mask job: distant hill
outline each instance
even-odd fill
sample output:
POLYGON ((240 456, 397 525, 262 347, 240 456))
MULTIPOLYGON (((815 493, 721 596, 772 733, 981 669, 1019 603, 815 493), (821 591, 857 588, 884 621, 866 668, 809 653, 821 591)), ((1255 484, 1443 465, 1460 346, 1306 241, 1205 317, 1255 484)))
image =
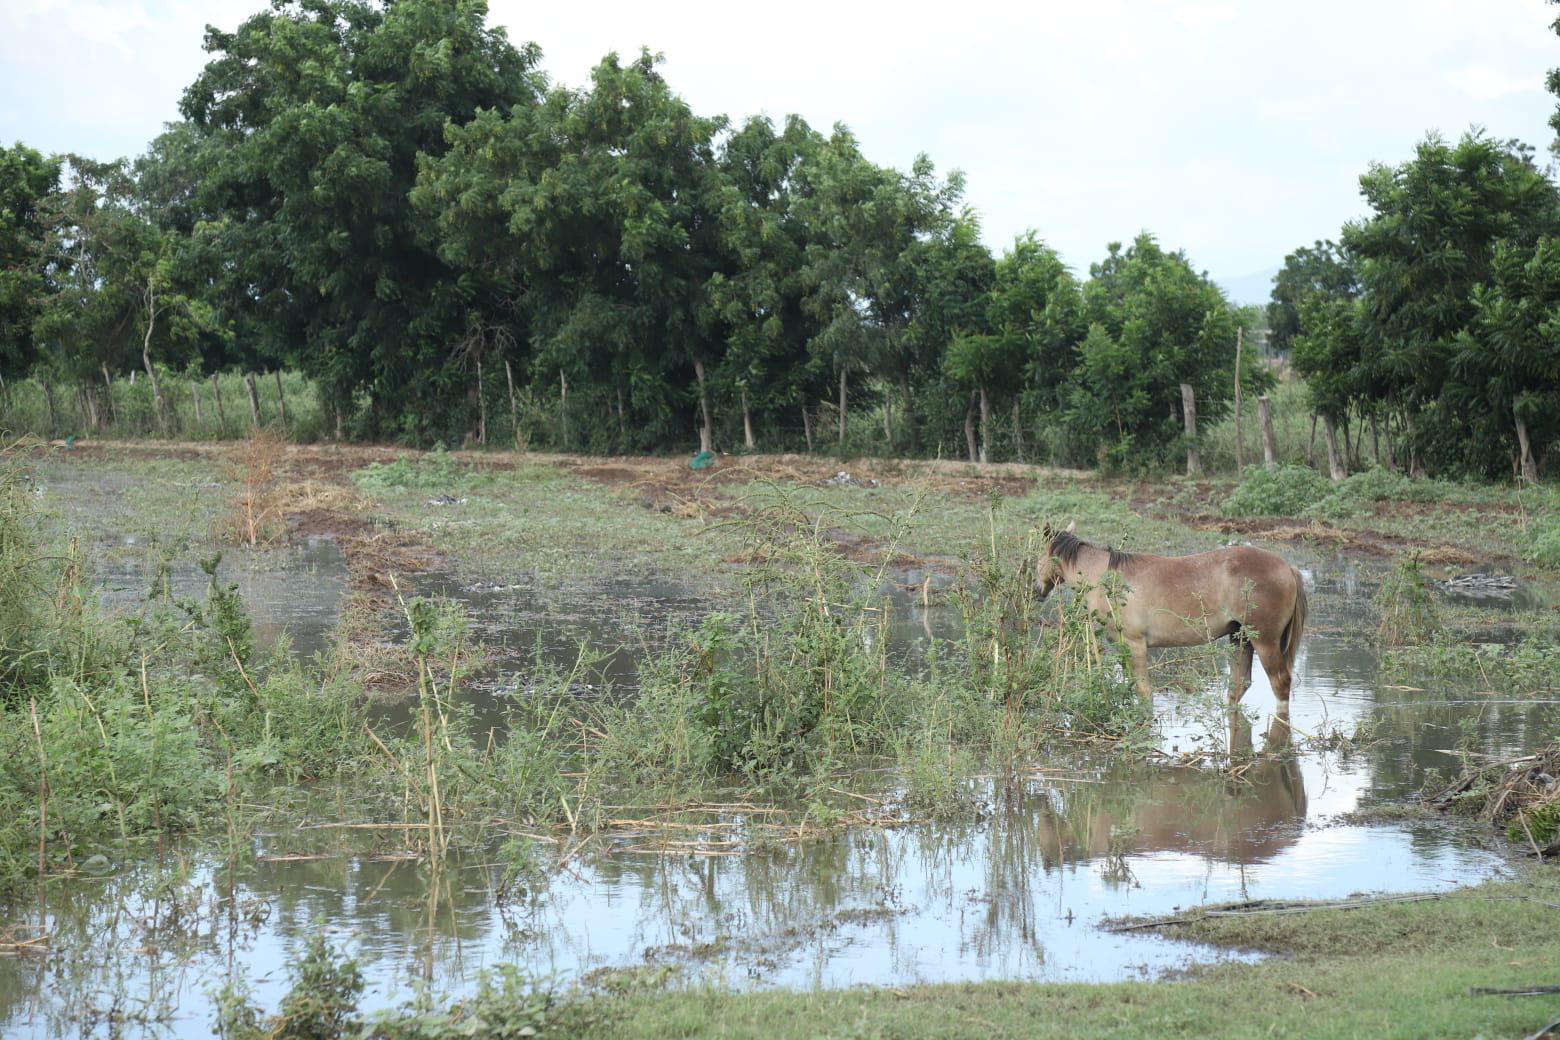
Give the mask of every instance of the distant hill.
POLYGON ((1264 305, 1270 300, 1273 279, 1281 267, 1274 266, 1263 270, 1234 277, 1213 276, 1213 281, 1223 289, 1231 302, 1237 305, 1264 305))

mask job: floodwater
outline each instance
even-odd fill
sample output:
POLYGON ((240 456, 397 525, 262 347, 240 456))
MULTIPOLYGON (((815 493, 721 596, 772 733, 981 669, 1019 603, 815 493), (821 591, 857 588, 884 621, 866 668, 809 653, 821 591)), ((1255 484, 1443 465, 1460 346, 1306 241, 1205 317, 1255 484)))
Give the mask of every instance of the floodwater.
MULTIPOLYGON (((257 645, 268 650, 284 635, 293 651, 308 657, 326 648, 337 620, 348 577, 347 561, 334 541, 327 538, 309 538, 286 549, 270 549, 254 554, 228 550, 216 576, 223 585, 236 585, 249 613, 257 645)), ((134 613, 151 600, 162 596, 203 601, 211 580, 188 553, 164 563, 155 547, 142 547, 131 537, 111 545, 99 574, 102 601, 117 612, 134 613)))
MULTIPOLYGON (((368 979, 368 1006, 396 1007, 427 983, 446 995, 471 986, 480 970, 505 963, 566 985, 601 969, 670 965, 686 980, 753 986, 829 987, 991 979, 1104 981, 1154 976, 1190 963, 1242 956, 1100 927, 1109 915, 1164 913, 1208 902, 1444 889, 1501 873, 1503 861, 1474 834, 1432 821, 1362 824, 1340 817, 1414 792, 1430 771, 1455 765, 1448 749, 1465 740, 1487 754, 1514 753, 1539 744, 1560 718, 1553 701, 1510 699, 1439 684, 1385 685, 1378 676, 1367 611, 1372 573, 1334 559, 1311 570, 1311 626, 1298 663, 1292 721, 1302 747, 1295 755, 1261 757, 1243 785, 1196 765, 1145 767, 1084 760, 1048 763, 1010 789, 987 792, 987 810, 950 822, 851 831, 716 855, 645 851, 627 834, 594 845, 532 891, 504 891, 497 855, 468 852, 436 872, 368 835, 357 846, 296 831, 257 836, 257 861, 237 869, 198 852, 170 853, 50 887, 43 903, 13 907, 12 928, 40 927, 51 935, 48 955, 0 961, 0 1026, 8 1036, 107 1033, 120 1026, 178 1036, 209 1036, 215 990, 229 975, 247 981, 261 1004, 274 1008, 296 953, 320 929, 359 961, 368 979), (1368 722, 1372 739, 1346 754, 1316 750, 1312 737, 1352 733, 1368 722), (319 849, 324 858, 275 858, 319 849)), ((567 661, 582 639, 647 638, 709 608, 676 580, 637 579, 539 595, 526 588, 466 588, 435 578, 472 606, 485 639, 504 632, 510 648, 567 661), (622 624, 624 603, 639 620, 622 624)), ((312 593, 342 580, 332 550, 314 544, 257 572, 233 571, 260 616, 268 587, 277 589, 270 621, 303 648, 327 599, 312 593)), ((1201 696, 1159 693, 1163 750, 1186 753, 1227 739, 1201 696)), ((917 639, 949 627, 940 607, 923 617, 916 597, 898 594, 895 644, 912 653, 917 639)), ((1274 702, 1259 668, 1246 705, 1256 711, 1257 751, 1274 702)), ((497 678, 469 696, 501 698, 505 683, 497 678)))

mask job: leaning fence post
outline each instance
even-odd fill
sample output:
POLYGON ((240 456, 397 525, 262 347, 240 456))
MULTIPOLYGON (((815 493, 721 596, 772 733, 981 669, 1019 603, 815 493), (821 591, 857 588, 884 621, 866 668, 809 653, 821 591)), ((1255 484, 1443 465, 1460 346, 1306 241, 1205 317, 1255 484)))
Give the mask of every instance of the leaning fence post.
POLYGON ((1187 444, 1187 476, 1200 476, 1202 471, 1197 442, 1197 433, 1195 399, 1194 390, 1190 384, 1182 383, 1180 387, 1182 398, 1182 406, 1187 444))

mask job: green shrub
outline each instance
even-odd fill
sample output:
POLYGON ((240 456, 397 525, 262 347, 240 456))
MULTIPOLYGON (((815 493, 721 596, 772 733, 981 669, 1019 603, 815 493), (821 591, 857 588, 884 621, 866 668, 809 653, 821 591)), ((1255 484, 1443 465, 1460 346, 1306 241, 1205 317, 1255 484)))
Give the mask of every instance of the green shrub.
POLYGON ((1250 467, 1221 507, 1223 515, 1233 517, 1277 516, 1299 516, 1329 494, 1330 482, 1322 475, 1304 466, 1283 465, 1272 467, 1250 467))
POLYGON ((1560 568, 1560 517, 1551 512, 1531 525, 1524 555, 1530 561, 1546 568, 1560 568))
POLYGON ((1381 613, 1379 632, 1384 642, 1391 646, 1426 643, 1440 627, 1440 615, 1429 580, 1424 574, 1416 556, 1408 556, 1398 561, 1375 596, 1375 603, 1381 613))
POLYGON ((410 490, 452 493, 470 489, 480 482, 480 475, 463 466, 441 446, 414 459, 403 455, 389 463, 374 463, 351 474, 354 482, 365 491, 371 493, 410 490))

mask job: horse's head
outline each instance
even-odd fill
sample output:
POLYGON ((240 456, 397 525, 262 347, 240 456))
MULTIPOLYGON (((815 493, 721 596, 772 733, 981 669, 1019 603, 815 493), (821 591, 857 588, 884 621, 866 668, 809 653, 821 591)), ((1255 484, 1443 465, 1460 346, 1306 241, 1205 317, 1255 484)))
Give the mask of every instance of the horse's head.
POLYGON ((1065 580, 1062 564, 1051 551, 1059 533, 1074 533, 1077 523, 1071 522, 1062 532, 1058 532, 1051 524, 1047 523, 1042 527, 1042 537, 1046 547, 1044 557, 1038 570, 1036 580, 1040 600, 1045 600, 1057 585, 1065 580))

